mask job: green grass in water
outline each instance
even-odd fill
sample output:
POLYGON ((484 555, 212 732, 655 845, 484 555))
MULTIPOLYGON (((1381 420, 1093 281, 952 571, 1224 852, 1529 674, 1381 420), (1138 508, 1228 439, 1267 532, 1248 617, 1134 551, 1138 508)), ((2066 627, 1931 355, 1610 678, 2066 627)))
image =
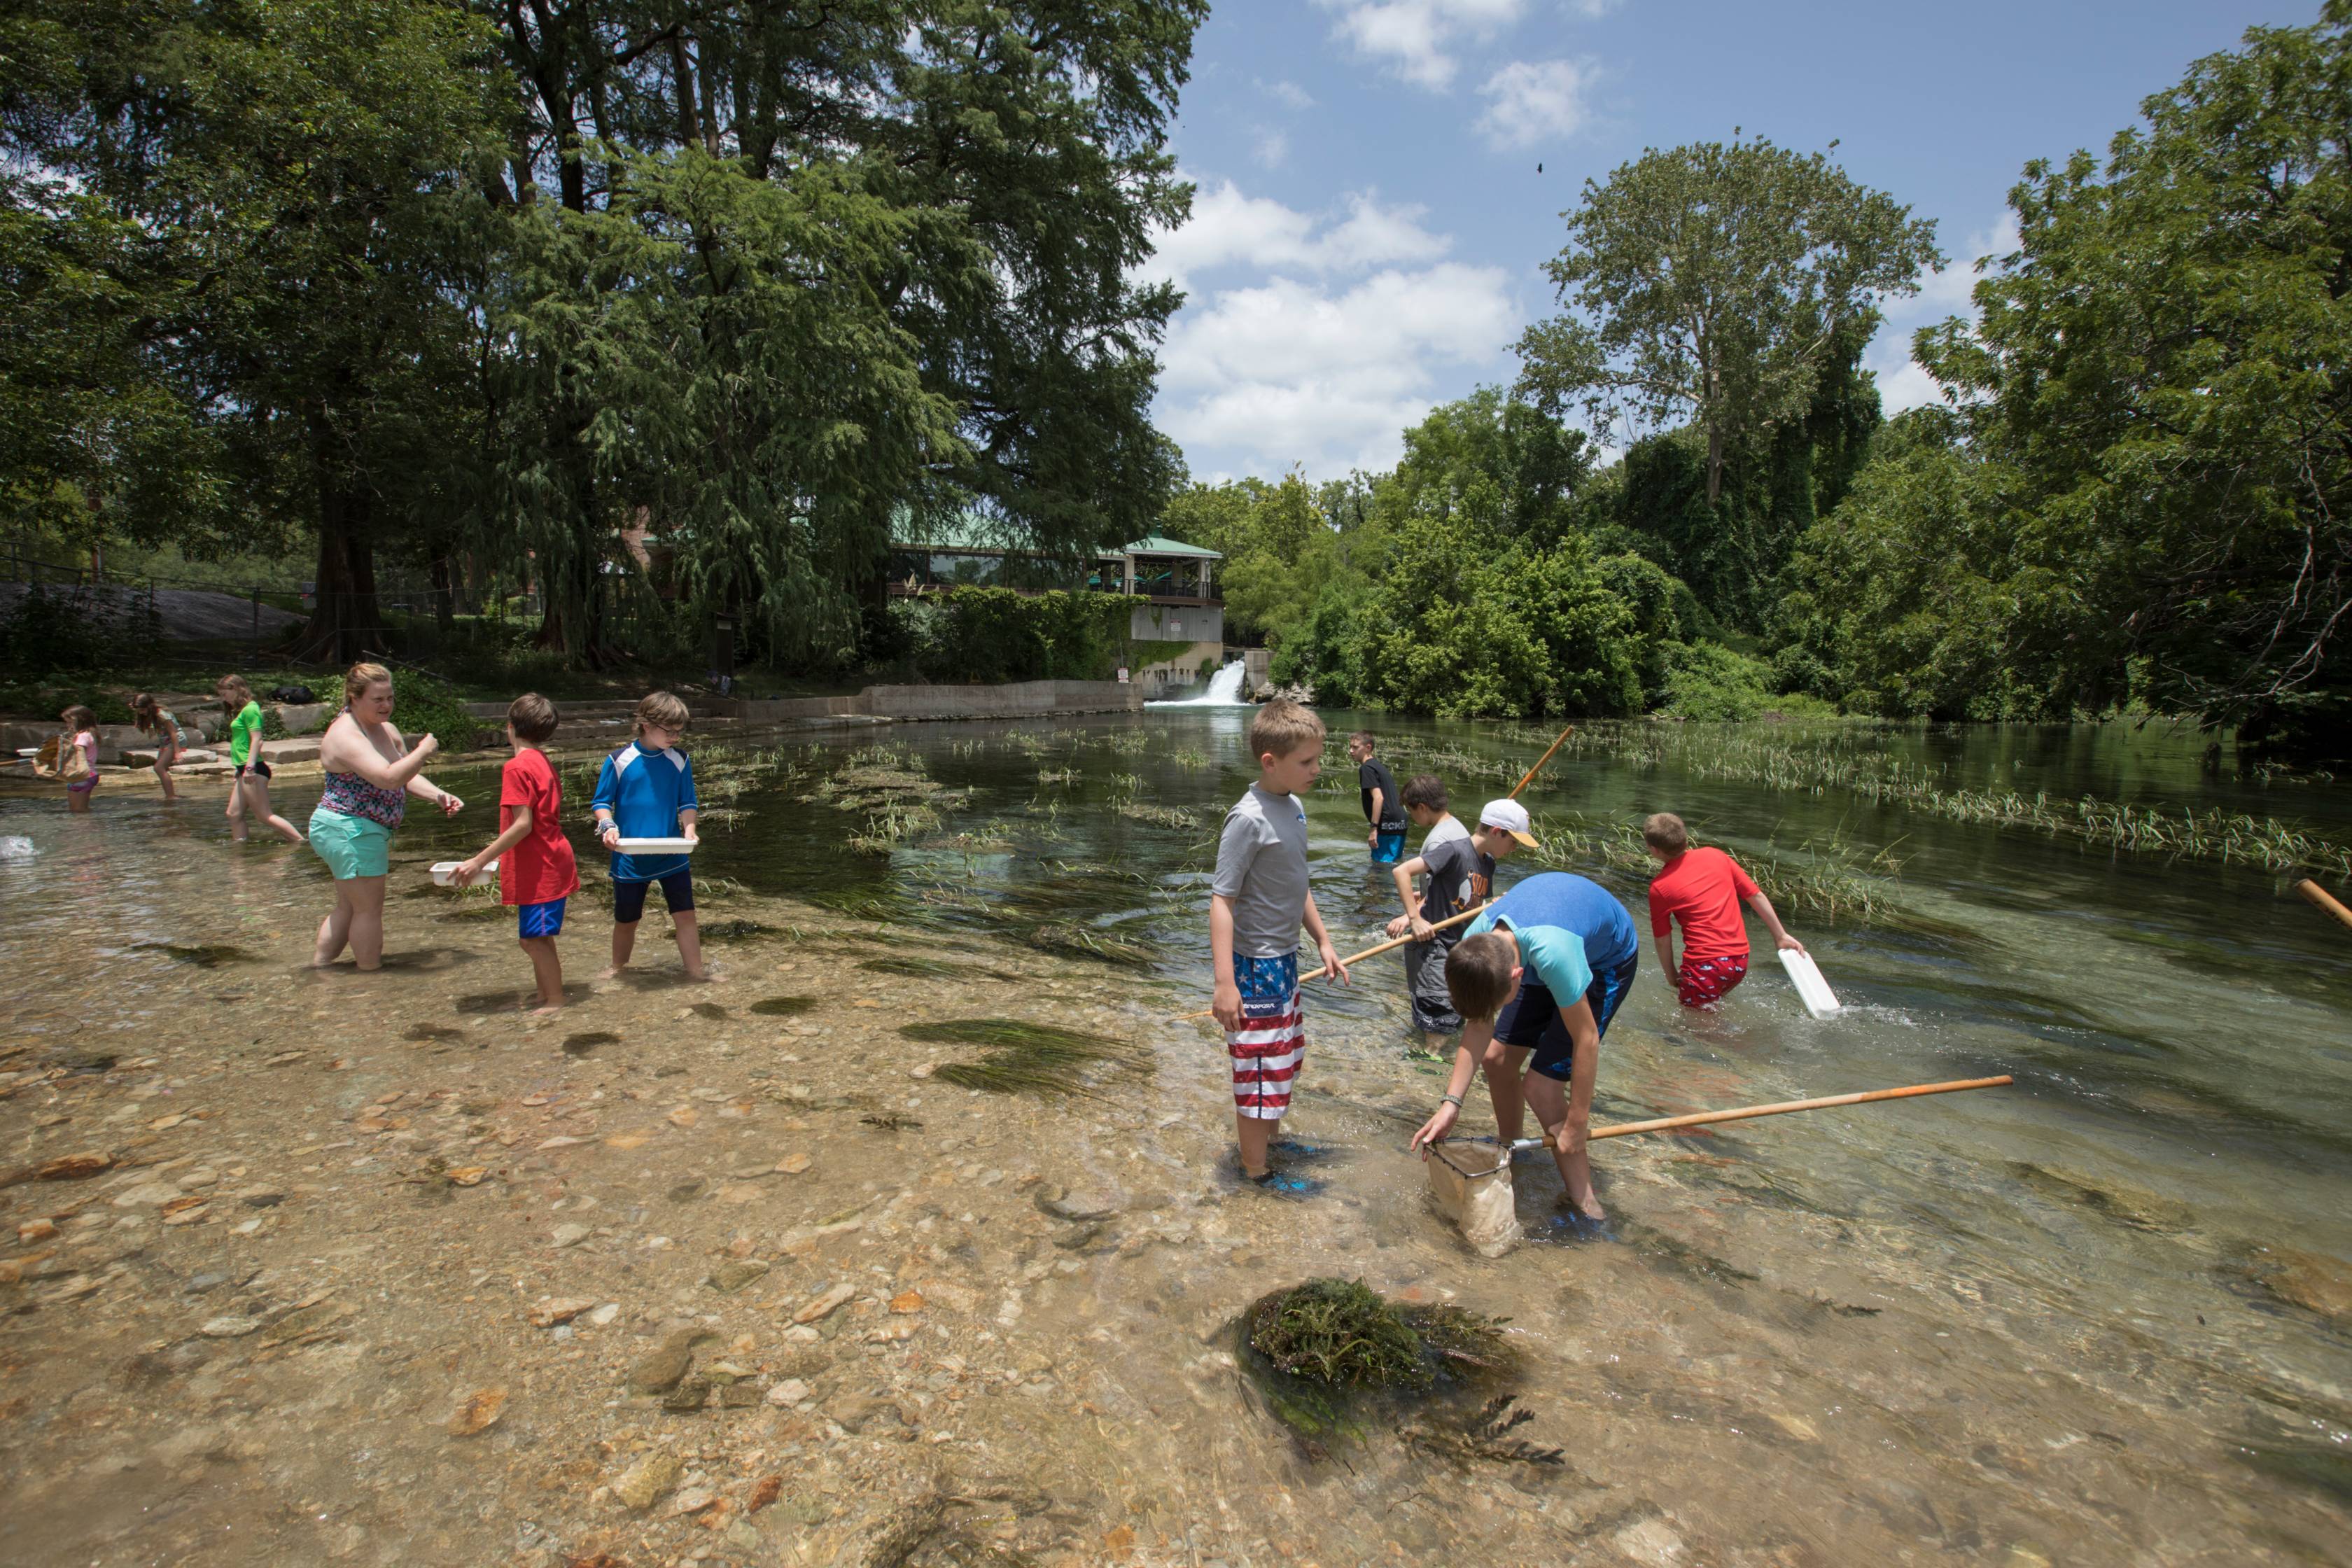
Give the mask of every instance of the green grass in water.
POLYGON ((134 944, 134 951, 162 952, 174 961, 207 970, 225 963, 246 963, 254 961, 254 954, 236 946, 222 944, 184 944, 144 942, 134 944))
POLYGON ((921 958, 877 958, 862 961, 857 966, 861 971, 911 978, 949 979, 982 977, 1005 981, 1019 980, 1021 976, 972 964, 921 958))
POLYGON ((1260 1300, 1246 1320, 1248 1343, 1277 1372, 1333 1386, 1427 1389, 1449 1373, 1454 1378, 1508 1371, 1511 1361, 1500 1332, 1500 1322, 1452 1306, 1391 1302, 1358 1281, 1319 1278, 1260 1300))
POLYGON ((1024 934, 1026 944, 1045 952, 1120 964, 1147 964, 1158 960, 1158 951, 1145 943, 1072 921, 1058 921, 1038 926, 1024 934))
POLYGON ((1053 1026, 1004 1018, 934 1021, 901 1026, 900 1035, 917 1042, 986 1047, 989 1054, 976 1061, 950 1063, 934 1074, 939 1080, 964 1088, 999 1092, 1092 1097, 1095 1092, 1078 1076, 1093 1064, 1107 1063, 1134 1077, 1150 1073, 1151 1063, 1147 1053, 1128 1044, 1053 1026))
POLYGON ((746 1009, 749 1013, 760 1016, 794 1016, 813 1010, 819 1005, 817 998, 807 996, 777 996, 753 1003, 746 1009))

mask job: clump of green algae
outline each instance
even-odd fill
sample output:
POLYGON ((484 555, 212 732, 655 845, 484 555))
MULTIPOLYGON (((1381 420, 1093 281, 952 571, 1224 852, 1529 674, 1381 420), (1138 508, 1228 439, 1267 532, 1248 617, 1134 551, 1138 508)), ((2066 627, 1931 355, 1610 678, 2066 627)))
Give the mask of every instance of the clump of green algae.
POLYGON ((1487 1373, 1507 1371, 1510 1365, 1498 1321, 1451 1306, 1391 1302, 1357 1280, 1319 1278, 1261 1299, 1247 1318, 1247 1342, 1276 1371, 1330 1385, 1428 1389, 1446 1372, 1487 1373))
POLYGON ((1391 1301, 1358 1281, 1321 1278, 1263 1297, 1244 1313, 1238 1326, 1244 1363, 1270 1413, 1318 1455, 1328 1440, 1361 1438, 1378 1426, 1393 1426, 1411 1441, 1416 1433, 1461 1447, 1471 1458, 1526 1458, 1484 1441, 1479 1434, 1503 1415, 1507 1397, 1473 1414, 1464 1405, 1517 1374, 1517 1363, 1500 1332, 1502 1321, 1446 1305, 1391 1301))
POLYGON ((963 1088, 1005 1093, 1024 1091, 1053 1095, 1091 1096, 1094 1091, 1082 1080, 1081 1072, 1094 1064, 1108 1063, 1134 1074, 1147 1073, 1152 1065, 1147 1053, 1128 1044, 1053 1026, 1004 1018, 985 1018, 920 1023, 901 1026, 901 1036, 921 1043, 986 1046, 989 1054, 976 1061, 950 1063, 937 1068, 936 1079, 963 1088))

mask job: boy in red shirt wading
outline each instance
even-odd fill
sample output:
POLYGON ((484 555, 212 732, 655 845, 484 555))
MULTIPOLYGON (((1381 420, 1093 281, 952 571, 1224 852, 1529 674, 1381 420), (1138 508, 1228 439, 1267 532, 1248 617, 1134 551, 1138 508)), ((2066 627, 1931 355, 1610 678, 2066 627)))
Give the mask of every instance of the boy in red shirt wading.
POLYGON ((561 784, 542 748, 558 730, 558 710, 549 700, 530 692, 510 703, 506 733, 515 754, 503 767, 500 797, 500 833, 483 851, 460 865, 451 879, 457 887, 468 886, 490 860, 499 858, 500 902, 519 907, 519 943, 530 960, 537 985, 537 1014, 551 1014, 563 1006, 562 970, 555 940, 562 928, 567 899, 579 886, 574 852, 561 827, 561 784))
POLYGON ((1643 835, 1650 854, 1663 863, 1648 891, 1651 920, 1661 963, 1676 984, 1682 1006, 1712 1009, 1747 976, 1749 940, 1738 904, 1744 899, 1772 931, 1778 948, 1806 952, 1802 943, 1785 930, 1770 901, 1730 856, 1714 847, 1689 848, 1686 826, 1677 815, 1661 812, 1645 819, 1643 835), (1682 923, 1684 952, 1678 965, 1671 923, 1677 918, 1682 923))

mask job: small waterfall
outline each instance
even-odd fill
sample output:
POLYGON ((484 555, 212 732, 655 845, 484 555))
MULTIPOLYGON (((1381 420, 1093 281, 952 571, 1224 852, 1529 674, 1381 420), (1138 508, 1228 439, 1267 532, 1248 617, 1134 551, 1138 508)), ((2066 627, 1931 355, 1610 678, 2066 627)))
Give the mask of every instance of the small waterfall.
POLYGON ((1245 673, 1244 660, 1236 658, 1221 668, 1213 678, 1205 694, 1193 699, 1153 701, 1146 705, 1150 708, 1254 706, 1243 696, 1242 689, 1245 673))

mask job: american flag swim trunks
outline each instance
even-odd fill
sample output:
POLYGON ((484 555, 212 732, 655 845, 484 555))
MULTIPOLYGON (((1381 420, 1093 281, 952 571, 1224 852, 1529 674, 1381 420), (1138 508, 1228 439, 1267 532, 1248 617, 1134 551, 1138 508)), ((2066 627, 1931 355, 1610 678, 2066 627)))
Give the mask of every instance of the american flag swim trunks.
POLYGON ((1234 979, 1243 1002, 1243 1028, 1225 1032, 1236 1108, 1240 1116, 1277 1121, 1287 1111, 1293 1085, 1303 1058, 1304 1042, 1297 959, 1296 952, 1277 957, 1255 958, 1234 955, 1234 979))

